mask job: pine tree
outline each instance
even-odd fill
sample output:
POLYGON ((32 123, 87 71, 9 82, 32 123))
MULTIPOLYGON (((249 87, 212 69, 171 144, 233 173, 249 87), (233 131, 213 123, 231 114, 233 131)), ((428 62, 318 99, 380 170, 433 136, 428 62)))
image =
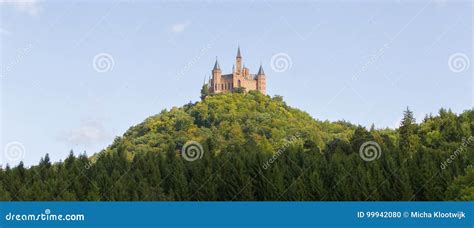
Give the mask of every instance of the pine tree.
POLYGON ((474 166, 468 166, 465 171, 465 175, 457 177, 449 187, 447 191, 447 195, 446 199, 449 200, 474 201, 474 186, 471 184, 474 183, 474 166))
POLYGON ((350 141, 350 145, 351 143, 353 153, 359 153, 359 150, 362 144, 369 141, 373 141, 374 140, 372 135, 364 128, 366 127, 358 126, 355 130, 353 136, 350 141))
POLYGON ((9 192, 4 189, 3 184, 0 184, 0 201, 10 201, 12 199, 9 192))
POLYGON ((416 121, 413 115, 413 112, 409 110, 408 106, 407 108, 404 112, 404 116, 401 122, 400 128, 398 129, 399 133, 399 146, 401 150, 404 154, 408 154, 410 156, 415 152, 419 142, 419 137, 416 135, 417 131, 417 126, 416 121))
POLYGON ((101 200, 101 195, 100 190, 96 182, 95 181, 91 181, 89 186, 89 190, 87 194, 86 199, 88 201, 97 201, 101 200))

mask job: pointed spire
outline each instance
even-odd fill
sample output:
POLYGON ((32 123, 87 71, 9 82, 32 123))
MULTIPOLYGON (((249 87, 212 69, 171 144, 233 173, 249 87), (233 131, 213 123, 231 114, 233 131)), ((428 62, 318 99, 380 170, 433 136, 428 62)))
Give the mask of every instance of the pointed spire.
POLYGON ((206 83, 207 75, 205 75, 204 78, 203 85, 207 84, 206 83))
POLYGON ((237 58, 241 58, 240 48, 240 44, 238 47, 237 56, 237 58))
POLYGON ((220 67, 217 59, 217 55, 216 58, 215 64, 213 70, 220 70, 220 67))
POLYGON ((265 74, 262 66, 262 64, 261 62, 259 70, 257 75, 264 75, 265 74))

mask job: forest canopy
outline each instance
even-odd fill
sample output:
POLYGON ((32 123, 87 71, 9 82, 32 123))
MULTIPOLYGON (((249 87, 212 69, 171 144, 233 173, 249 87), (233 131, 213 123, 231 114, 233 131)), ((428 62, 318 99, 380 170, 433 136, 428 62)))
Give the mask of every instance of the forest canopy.
POLYGON ((471 164, 474 158, 473 146, 474 113, 471 109, 458 114, 442 108, 437 115, 429 115, 417 123, 411 110, 407 108, 398 129, 376 129, 373 125, 370 129, 344 121, 333 122, 316 120, 308 114, 287 105, 281 96, 269 97, 253 91, 247 92, 212 95, 204 94, 201 101, 163 111, 132 127, 102 151, 89 157, 85 153, 77 155, 72 151, 64 161, 52 163, 47 153, 38 164, 27 168, 21 163, 14 167, 7 166, 0 168, 0 200, 9 201, 41 200, 92 201, 165 200, 174 201, 255 200, 259 201, 280 200, 288 201, 315 200, 395 201, 402 200, 474 200, 474 169, 471 164), (195 145, 192 156, 199 155, 190 159, 182 150, 191 143, 195 145), (370 151, 361 151, 368 142, 371 146, 370 151))

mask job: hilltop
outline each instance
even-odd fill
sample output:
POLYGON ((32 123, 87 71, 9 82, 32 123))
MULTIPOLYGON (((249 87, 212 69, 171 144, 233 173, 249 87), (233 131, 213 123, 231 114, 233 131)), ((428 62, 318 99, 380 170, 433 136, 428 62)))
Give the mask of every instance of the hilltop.
POLYGON ((208 96, 202 102, 190 103, 180 108, 173 107, 170 111, 165 110, 158 114, 150 117, 141 123, 130 128, 122 137, 117 139, 108 150, 114 152, 120 143, 127 146, 123 148, 131 153, 143 151, 149 151, 162 152, 167 150, 169 145, 176 145, 176 149, 180 149, 187 141, 191 140, 213 147, 213 153, 219 153, 229 147, 241 147, 246 145, 264 148, 269 152, 276 151, 286 139, 296 136, 306 144, 323 149, 328 142, 336 138, 348 140, 357 126, 344 122, 331 123, 317 121, 305 112, 289 107, 280 96, 271 97, 263 95, 257 92, 252 91, 248 93, 231 93, 208 96))

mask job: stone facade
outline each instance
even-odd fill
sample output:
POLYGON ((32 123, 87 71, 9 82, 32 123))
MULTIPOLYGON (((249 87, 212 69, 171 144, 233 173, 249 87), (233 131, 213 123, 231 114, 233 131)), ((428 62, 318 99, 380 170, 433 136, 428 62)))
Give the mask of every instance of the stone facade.
POLYGON ((231 74, 222 74, 218 61, 216 60, 214 67, 212 71, 212 76, 208 83, 209 87, 209 91, 211 94, 232 92, 236 89, 240 87, 245 88, 246 91, 256 90, 262 93, 262 94, 266 94, 266 77, 261 64, 259 70, 257 74, 251 74, 249 69, 242 65, 242 58, 240 52, 240 46, 237 52, 236 61, 231 74))

